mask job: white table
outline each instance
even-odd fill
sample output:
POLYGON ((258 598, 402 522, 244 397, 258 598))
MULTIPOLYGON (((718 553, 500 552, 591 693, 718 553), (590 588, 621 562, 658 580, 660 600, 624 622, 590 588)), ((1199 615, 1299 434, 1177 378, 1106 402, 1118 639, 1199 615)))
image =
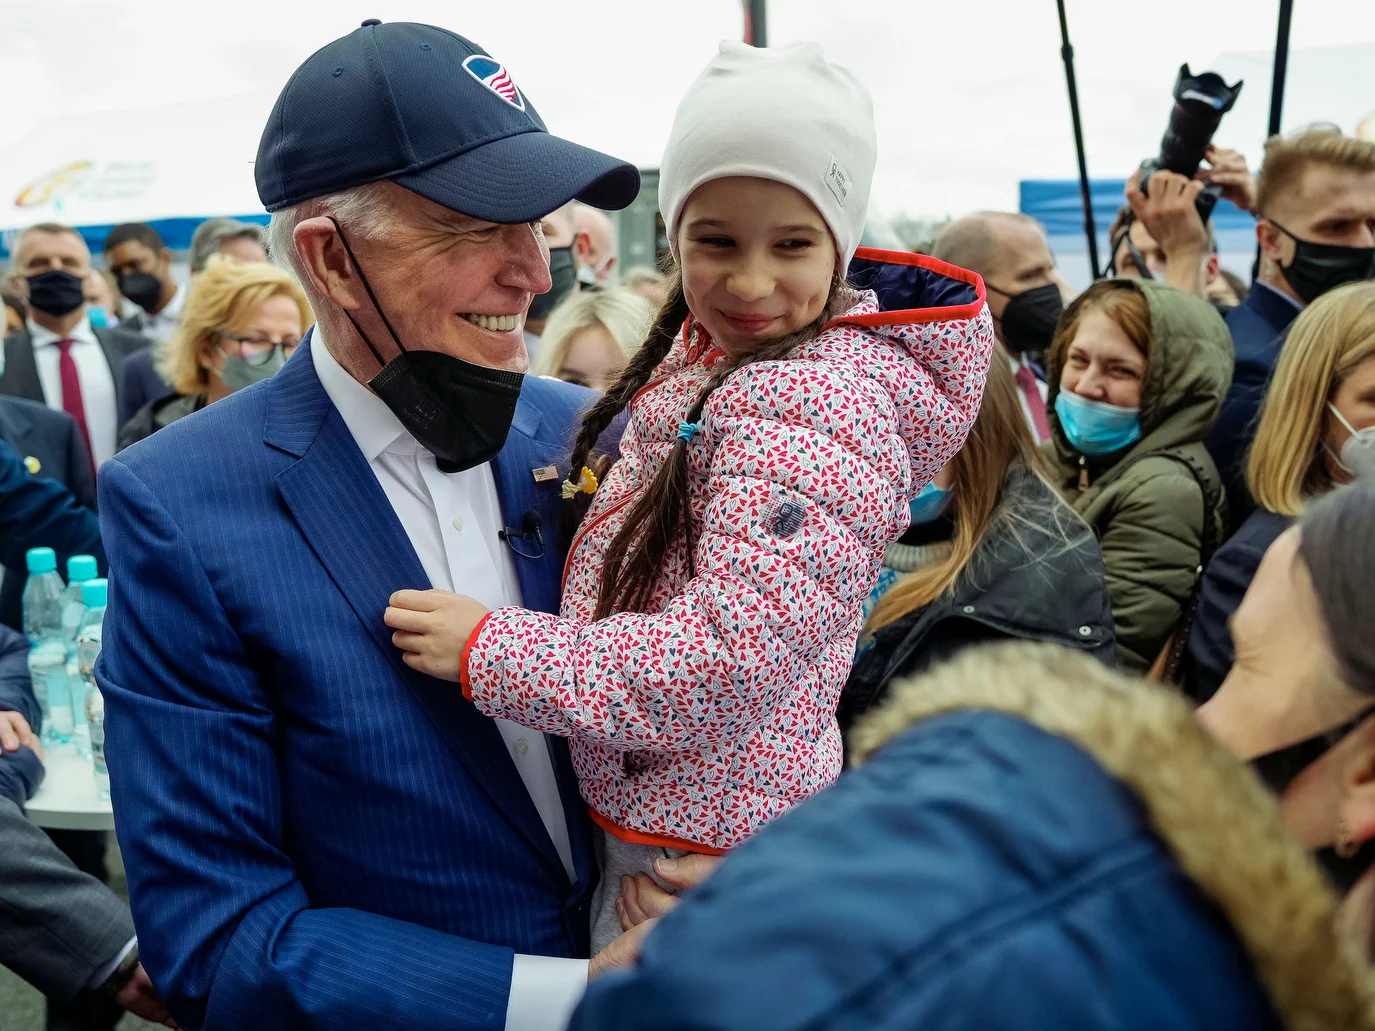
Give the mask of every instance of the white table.
POLYGON ((45 749, 44 763, 46 775, 41 787, 25 808, 30 820, 38 826, 53 829, 112 830, 114 826, 110 801, 100 798, 95 782, 92 761, 79 756, 74 742, 45 749))

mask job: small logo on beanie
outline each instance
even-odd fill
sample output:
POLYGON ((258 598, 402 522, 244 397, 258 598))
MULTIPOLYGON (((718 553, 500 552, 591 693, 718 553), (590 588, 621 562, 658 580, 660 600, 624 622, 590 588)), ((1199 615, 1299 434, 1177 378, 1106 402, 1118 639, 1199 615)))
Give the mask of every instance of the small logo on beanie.
POLYGON ((464 60, 463 67, 470 75, 502 99, 520 111, 524 111, 526 106, 523 96, 512 80, 509 73, 500 62, 484 55, 472 55, 464 60))
POLYGON ((852 186, 852 180, 839 165, 836 159, 832 156, 825 178, 826 183, 839 202, 844 205, 852 186))

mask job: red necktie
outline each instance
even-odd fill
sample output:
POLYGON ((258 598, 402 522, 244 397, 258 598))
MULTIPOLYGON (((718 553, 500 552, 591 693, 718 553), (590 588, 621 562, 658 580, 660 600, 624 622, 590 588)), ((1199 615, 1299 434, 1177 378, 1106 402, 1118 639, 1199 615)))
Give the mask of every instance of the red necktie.
POLYGON ((1031 414, 1038 443, 1050 439, 1051 433, 1045 409, 1045 402, 1041 396, 1037 379, 1031 368, 1023 363, 1019 363, 1015 376, 1016 380, 1026 399, 1028 408, 1031 414))
POLYGON ((63 410, 75 420, 80 430, 93 466, 95 462, 85 412, 77 366, 70 350, 74 342, 70 339, 60 339, 56 344, 60 352, 60 378, 63 410))

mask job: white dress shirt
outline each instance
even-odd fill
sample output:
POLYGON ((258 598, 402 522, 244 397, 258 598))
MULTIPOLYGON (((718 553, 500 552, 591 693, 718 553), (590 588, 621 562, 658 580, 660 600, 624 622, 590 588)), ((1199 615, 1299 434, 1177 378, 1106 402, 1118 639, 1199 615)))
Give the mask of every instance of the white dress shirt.
MULTIPOLYGON (((310 345, 315 371, 395 511, 433 587, 468 594, 489 608, 520 604, 521 598, 510 549, 496 537, 503 523, 494 477, 489 463, 451 475, 438 471, 434 456, 420 445, 378 397, 341 367, 327 348, 317 324, 310 345)), ((506 1022, 506 1031, 557 1031, 563 1027, 587 985, 587 961, 516 955, 506 1022)), ((506 720, 495 721, 518 772, 554 844, 571 882, 576 877, 567 825, 547 743, 543 735, 506 720)))
MULTIPOLYGON (((85 316, 65 337, 74 341, 70 351, 76 366, 94 464, 98 466, 114 455, 118 428, 115 380, 109 363, 85 316)), ((29 319, 28 326, 46 406, 57 411, 64 411, 61 385, 59 336, 29 319)))
POLYGON ((156 314, 144 312, 144 323, 141 334, 156 342, 163 343, 170 339, 178 327, 186 298, 187 288, 185 284, 179 284, 173 297, 163 309, 156 314))
MULTIPOLYGON (((1017 383, 1017 393, 1024 418, 1031 431, 1033 439, 1038 444, 1043 442, 1045 438, 1039 432, 1030 406, 1031 401, 1021 383, 1017 383)), ((1048 393, 1048 386, 1040 377, 1036 377, 1036 387, 1040 395, 1041 411, 1045 412, 1045 403, 1048 393)), ((1009 363, 1015 377, 1024 365, 1016 356, 1009 353, 1009 363)))
POLYGON ((1302 311, 1305 305, 1282 290, 1274 286, 1259 279, 1254 282, 1286 301, 1298 311, 1302 311))

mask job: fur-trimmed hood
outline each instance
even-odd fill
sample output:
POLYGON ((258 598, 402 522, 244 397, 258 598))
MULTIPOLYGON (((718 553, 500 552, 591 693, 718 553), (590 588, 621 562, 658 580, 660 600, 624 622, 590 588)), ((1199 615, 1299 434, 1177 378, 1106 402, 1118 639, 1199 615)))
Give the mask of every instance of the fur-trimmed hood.
POLYGON ((1006 714, 1075 744, 1142 802, 1152 827, 1196 886, 1218 905, 1248 953, 1278 1015, 1291 1030, 1375 1028, 1375 992, 1369 968, 1336 931, 1337 902, 1312 859, 1288 832, 1272 795, 1246 765, 1236 760, 1202 730, 1189 706, 1173 691, 1111 672, 1086 657, 1045 645, 1013 644, 975 651, 925 676, 895 686, 889 703, 857 727, 851 742, 857 766, 916 724, 953 711, 986 710, 1006 714))

